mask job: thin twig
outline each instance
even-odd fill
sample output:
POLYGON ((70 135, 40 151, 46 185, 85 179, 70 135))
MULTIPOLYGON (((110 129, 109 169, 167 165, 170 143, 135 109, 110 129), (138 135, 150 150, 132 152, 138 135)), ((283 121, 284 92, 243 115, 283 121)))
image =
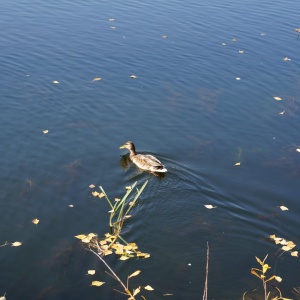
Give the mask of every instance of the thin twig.
POLYGON ((105 261, 98 253, 91 249, 88 250, 90 251, 96 255, 103 263, 109 270, 113 275, 117 281, 121 284, 124 289, 124 290, 128 295, 132 296, 130 292, 126 287, 121 280, 110 267, 105 261))
POLYGON ((203 300, 207 300, 208 288, 208 271, 209 255, 209 245, 207 241, 207 252, 206 267, 206 278, 204 287, 203 300))

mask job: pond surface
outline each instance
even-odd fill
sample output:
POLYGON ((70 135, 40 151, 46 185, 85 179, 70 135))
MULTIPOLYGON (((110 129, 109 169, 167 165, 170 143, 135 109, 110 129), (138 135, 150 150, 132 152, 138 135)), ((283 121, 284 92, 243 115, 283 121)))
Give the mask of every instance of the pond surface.
POLYGON ((279 247, 267 238, 272 234, 292 241, 297 245, 292 251, 299 251, 299 216, 300 138, 299 134, 300 114, 300 42, 294 29, 300 26, 299 19, 300 1, 198 1, 194 0, 178 1, 45 1, 3 0, 0 24, 0 100, 1 124, 0 139, 1 185, 0 208, 1 214, 0 243, 21 241, 22 247, 0 247, 0 296, 6 292, 6 299, 128 299, 112 289, 119 289, 118 283, 106 275, 104 265, 93 255, 84 249, 74 235, 93 232, 101 236, 108 231, 108 205, 105 200, 92 197, 90 185, 102 186, 111 198, 122 197, 126 187, 137 181, 139 186, 149 180, 131 219, 124 226, 124 238, 139 245, 141 251, 152 254, 149 259, 121 261, 115 256, 107 256, 106 261, 122 279, 137 269, 143 270, 138 277, 132 278, 131 287, 151 285, 154 292, 143 293, 147 299, 201 299, 205 280, 206 243, 209 247, 208 299, 241 299, 246 291, 254 299, 261 299, 261 281, 250 273, 251 267, 259 267, 254 256, 262 259, 268 254, 269 276, 276 274, 284 279, 278 286, 286 298, 293 298, 292 289, 300 286, 299 259, 288 252, 278 257, 279 247), (132 140, 139 152, 156 155, 167 167, 168 173, 162 178, 138 170, 133 166, 123 169, 121 155, 129 155, 118 148, 127 140, 132 140), (90 287, 92 280, 106 281, 102 287, 90 287), (96 276, 86 276, 89 269, 96 269, 96 276), (31 224, 34 218, 41 220, 38 225, 31 224), (285 206, 290 210, 282 211, 278 206, 285 206), (206 209, 207 204, 213 205, 215 209, 206 209))

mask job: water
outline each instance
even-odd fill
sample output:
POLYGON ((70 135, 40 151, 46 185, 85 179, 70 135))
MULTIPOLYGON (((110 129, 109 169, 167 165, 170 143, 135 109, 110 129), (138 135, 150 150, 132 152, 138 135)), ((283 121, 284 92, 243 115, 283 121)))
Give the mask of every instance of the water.
POLYGON ((28 2, 19 0, 13 2, 4 0, 2 4, 0 48, 1 173, 0 177, 1 189, 0 205, 2 220, 0 243, 20 241, 24 244, 17 248, 8 246, 0 248, 0 294, 12 299, 54 299, 125 299, 122 295, 111 290, 119 285, 106 275, 104 266, 91 254, 83 250, 74 236, 80 233, 96 232, 101 235, 108 231, 107 203, 91 196, 90 184, 101 185, 112 198, 123 196, 124 187, 135 182, 149 181, 133 217, 125 226, 125 238, 138 244, 142 250, 151 254, 151 259, 121 262, 109 256, 106 260, 122 279, 139 268, 143 272, 132 280, 132 287, 150 284, 156 291, 145 293, 146 299, 161 299, 166 292, 174 295, 169 299, 198 299, 202 296, 205 277, 206 243, 210 245, 208 299, 241 299, 244 292, 250 294, 261 285, 259 280, 250 274, 251 267, 258 267, 254 256, 262 258, 269 254, 270 273, 283 277, 283 282, 279 286, 285 297, 293 298, 292 288, 299 286, 299 260, 286 253, 276 260, 274 256, 279 247, 268 241, 267 237, 272 234, 291 240, 299 247, 299 153, 299 104, 300 88, 298 39, 294 29, 299 27, 298 13, 300 5, 296 0, 277 4, 271 1, 198 1, 150 2, 66 1, 28 2), (139 172, 133 167, 122 170, 119 157, 126 153, 118 148, 127 140, 134 140, 138 151, 152 153, 164 162, 169 171, 163 179, 139 172), (92 280, 106 281, 101 288, 89 287, 92 280), (85 275, 89 269, 97 269, 95 277, 85 275), (205 203, 218 206, 211 210, 204 208, 205 203), (279 205, 286 205, 290 211, 281 212, 279 205), (41 222, 36 226, 30 222, 37 217, 41 222), (283 97, 283 101, 274 101, 273 96, 283 97), (292 61, 282 61, 287 56, 292 61), (92 81, 99 76, 102 81, 92 81))

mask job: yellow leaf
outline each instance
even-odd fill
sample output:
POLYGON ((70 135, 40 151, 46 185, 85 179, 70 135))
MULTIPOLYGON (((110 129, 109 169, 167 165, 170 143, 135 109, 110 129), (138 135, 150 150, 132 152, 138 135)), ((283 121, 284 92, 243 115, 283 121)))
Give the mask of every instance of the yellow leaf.
POLYGON ((98 234, 90 233, 89 232, 88 237, 96 237, 97 235, 98 234))
POLYGON ((100 198, 104 197, 105 196, 104 193, 99 193, 98 196, 100 198))
POLYGON ((88 237, 85 238, 81 240, 83 243, 89 243, 91 239, 88 237))
POLYGON ((121 255, 120 260, 126 260, 130 258, 126 256, 122 256, 121 255))
POLYGON ((117 249, 115 252, 115 254, 119 255, 123 255, 123 251, 124 253, 123 249, 117 249))
POLYGON ((286 61, 291 61, 291 59, 287 57, 284 57, 283 60, 286 61))
POLYGON ((12 242, 11 246, 17 247, 22 245, 22 243, 17 241, 13 243, 12 242))
POLYGON ((280 206, 280 209, 283 211, 290 210, 288 208, 284 206, 280 206))
POLYGON ((39 220, 36 218, 32 220, 32 223, 36 225, 39 223, 39 220))
POLYGON ((127 277, 129 278, 139 275, 141 271, 139 270, 136 271, 127 277))
POLYGON ((95 79, 94 77, 92 81, 98 81, 102 80, 102 78, 96 77, 95 79))
POLYGON ((262 266, 263 266, 263 262, 257 257, 255 257, 258 263, 262 266))
POLYGON ((282 280, 282 278, 278 276, 275 276, 275 280, 279 282, 283 281, 282 280))
POLYGON ((92 195, 95 197, 99 195, 100 193, 96 191, 95 191, 91 193, 93 194, 92 195))
POLYGON ((150 256, 150 254, 149 253, 145 253, 144 258, 149 258, 150 256))
POLYGON ((43 133, 46 134, 50 131, 48 130, 43 130, 43 133))
POLYGON ((208 209, 212 209, 217 207, 218 206, 213 206, 209 204, 210 205, 203 205, 208 209))
POLYGON ((96 271, 94 270, 88 270, 87 274, 90 275, 94 275, 96 271))
POLYGON ((135 79, 138 77, 134 75, 131 75, 130 78, 135 79))
POLYGON ((101 240, 100 243, 100 245, 104 245, 108 243, 107 242, 106 240, 101 240))
POLYGON ((90 184, 89 187, 90 188, 95 188, 95 185, 94 184, 90 184))
POLYGON ((275 99, 273 100, 279 101, 284 100, 280 97, 276 96, 272 97, 275 99))
POLYGON ((277 237, 274 235, 270 235, 270 239, 275 239, 277 237))
POLYGON ((298 256, 298 251, 293 251, 292 253, 291 251, 291 256, 299 257, 298 256))
POLYGON ((138 249, 138 245, 137 247, 136 243, 128 243, 128 246, 132 246, 130 247, 134 250, 138 249))
POLYGON ((133 188, 130 186, 126 186, 125 189, 127 190, 131 190, 133 188))
POLYGON ((115 201, 118 202, 122 199, 116 198, 115 197, 115 201))
POLYGON ((104 284, 106 282, 94 281, 93 281, 91 285, 94 286, 100 286, 104 284))
POLYGON ((133 295, 133 297, 137 295, 139 292, 140 294, 140 287, 138 287, 138 288, 134 290, 133 295))
POLYGON ((86 237, 86 235, 81 234, 76 236, 75 237, 81 240, 85 239, 86 237))
POLYGON ((267 270, 271 268, 268 264, 264 264, 263 267, 263 272, 264 274, 267 270))
POLYGON ((132 250, 132 246, 128 245, 127 245, 123 247, 125 248, 123 249, 128 250, 132 250))
POLYGON ((143 288, 149 291, 153 291, 154 289, 149 285, 148 285, 143 288))
POLYGON ((236 162, 234 166, 240 166, 241 164, 241 162, 236 162))
POLYGON ((104 250, 103 252, 105 256, 109 255, 113 253, 111 250, 104 250))

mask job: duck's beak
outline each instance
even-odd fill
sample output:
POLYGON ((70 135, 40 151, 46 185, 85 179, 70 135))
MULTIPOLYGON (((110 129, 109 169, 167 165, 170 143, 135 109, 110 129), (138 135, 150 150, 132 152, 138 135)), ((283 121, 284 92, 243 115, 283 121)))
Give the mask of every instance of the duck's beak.
POLYGON ((124 145, 119 148, 121 149, 125 148, 125 145, 124 145))

